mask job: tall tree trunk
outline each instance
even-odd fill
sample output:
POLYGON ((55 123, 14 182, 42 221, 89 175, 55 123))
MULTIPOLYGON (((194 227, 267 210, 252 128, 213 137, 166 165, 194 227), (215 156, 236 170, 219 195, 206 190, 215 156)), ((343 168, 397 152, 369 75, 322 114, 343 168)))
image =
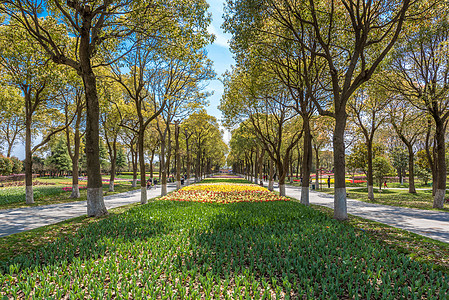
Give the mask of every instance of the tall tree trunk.
POLYGON ((258 166, 259 174, 259 182, 260 186, 262 186, 264 185, 263 180, 263 160, 265 153, 265 149, 262 149, 261 154, 259 157, 258 162, 259 168, 258 166))
MULTIPOLYGON (((74 141, 74 145, 73 154, 71 158, 72 162, 72 192, 70 198, 78 198, 80 197, 79 186, 79 164, 80 144, 81 138, 79 129, 81 120, 81 110, 78 110, 77 114, 77 118, 75 124, 74 141)), ((69 135, 67 130, 67 137, 69 140, 69 135)))
POLYGON ((367 173, 367 177, 368 195, 368 199, 372 201, 373 199, 374 201, 374 194, 373 183, 374 185, 373 176, 373 158, 372 143, 371 139, 366 141, 367 151, 367 166, 368 164, 367 173))
POLYGON ((180 176, 181 170, 181 161, 179 145, 179 122, 175 122, 175 140, 176 144, 175 148, 176 156, 176 188, 179 189, 181 188, 181 174, 180 176))
POLYGON ((435 196, 437 177, 437 172, 436 163, 434 159, 435 147, 433 147, 433 153, 431 153, 431 149, 430 140, 432 124, 430 119, 428 123, 425 142, 425 146, 426 156, 429 164, 431 168, 432 178, 432 196, 435 196))
POLYGON ((258 184, 259 172, 259 166, 258 162, 259 156, 259 148, 256 148, 255 164, 254 171, 254 183, 257 184, 258 184))
POLYGON ((25 175, 26 197, 26 204, 33 204, 34 202, 33 190, 32 173, 32 155, 31 142, 32 144, 31 135, 31 126, 32 118, 31 97, 30 93, 26 92, 25 95, 26 112, 25 129, 25 175))
POLYGON ((110 192, 114 192, 114 185, 116 170, 117 149, 116 144, 116 138, 114 138, 112 148, 112 154, 110 158, 111 160, 111 165, 110 176, 109 187, 108 191, 110 192))
POLYGON ((274 187, 274 178, 273 180, 274 174, 274 163, 272 159, 270 159, 269 166, 269 178, 268 189, 271 191, 273 191, 274 187))
MULTIPOLYGON (((165 168, 162 175, 162 188, 164 191, 164 195, 166 195, 168 191, 167 190, 167 177, 170 176, 170 171, 171 155, 171 151, 169 150, 167 150, 165 166, 165 168)), ((169 142, 170 144, 170 141, 169 142)))
POLYGON ((153 176, 154 171, 153 164, 154 160, 155 150, 153 149, 152 151, 151 149, 150 165, 150 178, 152 183, 154 183, 153 176))
POLYGON ((345 108, 336 111, 335 125, 333 138, 334 160, 334 218, 338 220, 345 220, 348 218, 347 213, 346 187, 345 184, 345 150, 344 135, 346 126, 347 116, 345 108))
POLYGON ((186 185, 188 185, 190 184, 191 170, 191 160, 190 151, 187 145, 187 164, 186 177, 187 175, 186 181, 186 185))
POLYGON ((89 41, 84 39, 89 39, 89 35, 82 37, 81 41, 80 48, 86 47, 80 54, 80 58, 83 71, 83 81, 84 85, 87 111, 86 134, 86 147, 87 169, 88 180, 87 187, 87 214, 89 217, 106 215, 108 213, 103 199, 102 182, 100 160, 99 137, 99 104, 97 95, 96 78, 94 73, 90 65, 90 55, 88 49, 89 41))
POLYGON ((138 135, 138 148, 139 160, 140 172, 141 200, 141 204, 145 204, 147 203, 147 199, 146 178, 145 162, 144 157, 144 141, 145 131, 143 127, 143 122, 141 122, 140 129, 138 135))
POLYGON ((161 196, 165 196, 167 194, 166 175, 166 161, 165 146, 166 141, 164 136, 162 139, 161 137, 160 160, 160 168, 159 172, 161 185, 161 196))
POLYGON ((286 196, 285 183, 285 179, 287 174, 289 162, 287 158, 283 163, 279 162, 278 161, 279 178, 278 182, 279 186, 279 190, 280 196, 286 196))
POLYGON ((320 163, 319 152, 319 148, 317 147, 315 147, 315 153, 316 161, 315 159, 316 165, 316 175, 315 182, 316 190, 319 190, 320 188, 320 163))
MULTIPOLYGON (((137 187, 137 180, 138 162, 138 153, 132 149, 131 148, 132 154, 132 162, 133 174, 132 187, 137 187)), ((137 148, 137 145, 136 146, 137 148)))
POLYGON ((312 139, 310 129, 310 123, 308 115, 302 115, 303 119, 304 139, 303 144, 304 150, 303 148, 302 169, 302 175, 301 194, 301 198, 300 203, 305 205, 309 205, 309 180, 311 171, 312 161, 312 139))
POLYGON ((445 124, 439 118, 436 122, 436 130, 435 134, 436 138, 436 148, 437 158, 436 157, 437 165, 437 178, 435 194, 434 198, 433 207, 434 208, 442 209, 444 206, 444 201, 446 189, 446 176, 447 176, 446 172, 447 170, 445 158, 445 124))
POLYGON ((414 153, 412 145, 407 145, 408 150, 409 154, 409 163, 408 161, 409 167, 409 193, 416 193, 414 175, 414 153))

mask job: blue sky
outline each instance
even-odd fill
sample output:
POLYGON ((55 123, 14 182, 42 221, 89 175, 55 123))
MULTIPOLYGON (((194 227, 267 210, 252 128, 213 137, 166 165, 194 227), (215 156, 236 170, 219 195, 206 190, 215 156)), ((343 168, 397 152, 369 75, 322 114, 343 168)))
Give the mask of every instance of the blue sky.
MULTIPOLYGON (((224 33, 222 29, 220 28, 223 22, 223 13, 224 1, 218 0, 207 0, 210 6, 209 11, 212 15, 213 19, 208 31, 216 36, 216 38, 213 44, 207 47, 208 55, 210 59, 214 62, 214 67, 218 78, 227 70, 230 69, 232 64, 234 64, 234 60, 229 50, 228 40, 230 39, 230 35, 224 33)), ((220 100, 223 93, 223 85, 218 79, 210 82, 210 83, 207 89, 215 93, 209 99, 210 104, 207 108, 208 113, 220 120, 221 118, 221 113, 218 109, 218 105, 220 104, 220 100)), ((229 141, 229 133, 226 132, 224 140, 229 141)))

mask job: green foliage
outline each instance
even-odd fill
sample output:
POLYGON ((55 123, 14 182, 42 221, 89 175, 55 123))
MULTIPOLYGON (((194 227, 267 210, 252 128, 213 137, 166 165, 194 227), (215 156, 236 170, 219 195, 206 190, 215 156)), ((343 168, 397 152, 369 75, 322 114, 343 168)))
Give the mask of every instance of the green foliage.
POLYGON ((379 187, 380 189, 385 178, 389 173, 393 171, 393 167, 391 166, 390 161, 386 158, 382 156, 377 156, 377 157, 373 159, 373 176, 375 180, 379 183, 379 187))
POLYGON ((427 171, 429 170, 425 168, 423 168, 419 165, 415 165, 414 170, 415 175, 427 185, 427 184, 430 179, 432 175, 431 172, 427 171))
POLYGON ((191 203, 157 202, 134 208, 122 214, 113 216, 81 228, 72 236, 67 236, 36 250, 33 254, 20 256, 2 263, 2 292, 7 296, 22 293, 26 299, 32 292, 42 298, 84 297, 87 292, 93 298, 107 298, 111 295, 132 295, 136 298, 166 299, 173 298, 220 298, 224 293, 235 299, 243 295, 247 298, 272 297, 323 299, 348 297, 373 298, 410 298, 443 299, 449 290, 447 277, 429 266, 412 260, 408 257, 372 240, 360 230, 332 219, 319 212, 294 202, 244 203, 225 205, 191 203))
POLYGON ((390 157, 392 161, 392 166, 396 169, 405 170, 408 166, 408 161, 409 157, 408 156, 408 152, 405 148, 401 147, 395 147, 390 153, 390 157))
MULTIPOLYGON (((351 154, 346 157, 347 167, 351 170, 359 169, 366 172, 367 168, 368 155, 367 152, 367 147, 365 143, 360 142, 356 144, 352 149, 351 154)), ((373 144, 373 159, 378 156, 383 154, 385 150, 383 146, 379 144, 373 144)))
POLYGON ((0 154, 0 175, 6 175, 17 174, 21 172, 23 168, 23 164, 18 158, 14 157, 6 157, 0 154))
POLYGON ((13 157, 10 158, 13 163, 12 173, 14 174, 18 174, 18 173, 22 172, 23 168, 23 163, 18 158, 13 156, 13 157))
POLYGON ((51 151, 52 151, 51 155, 47 158, 46 163, 50 166, 57 170, 59 172, 66 172, 71 170, 72 166, 72 162, 68 152, 67 145, 64 139, 60 138, 57 143, 57 144, 53 146, 51 151))
POLYGON ((123 148, 119 148, 118 153, 117 151, 117 155, 116 162, 117 172, 121 172, 119 171, 127 166, 127 158, 123 148))
POLYGON ((0 155, 0 175, 10 175, 12 172, 14 164, 12 160, 9 158, 0 155))

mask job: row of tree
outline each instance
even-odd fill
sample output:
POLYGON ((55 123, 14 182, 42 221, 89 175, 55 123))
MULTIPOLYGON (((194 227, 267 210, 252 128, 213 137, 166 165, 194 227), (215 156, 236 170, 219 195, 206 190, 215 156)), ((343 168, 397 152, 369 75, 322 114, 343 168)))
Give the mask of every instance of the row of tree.
MULTIPOLYGON (((12 133, 1 137, 6 137, 9 155, 19 132, 23 131, 25 146, 26 202, 33 203, 32 174, 32 155, 54 137, 64 135, 69 155, 72 161, 73 185, 73 197, 79 196, 78 182, 80 151, 83 138, 88 177, 87 192, 87 216, 99 216, 107 213, 103 199, 100 156, 100 138, 104 138, 111 164, 111 175, 116 173, 117 144, 121 133, 128 136, 121 142, 131 150, 134 167, 138 165, 141 173, 141 202, 146 204, 145 171, 145 154, 146 144, 158 141, 160 149, 160 170, 162 174, 162 191, 166 194, 166 177, 170 159, 172 135, 179 136, 179 124, 193 113, 205 114, 201 110, 208 94, 204 92, 205 81, 215 76, 203 47, 213 41, 213 37, 206 31, 211 18, 207 12, 208 4, 203 0, 187 1, 134 1, 130 0, 110 1, 47 1, 5 0, 0 2, 0 70, 2 85, 7 87, 7 92, 2 95, 2 129, 12 133), (149 125, 154 129, 149 136, 157 136, 154 140, 146 140, 149 125)), ((212 121, 208 122, 219 133, 218 125, 212 121)), ((205 149, 199 157, 205 159, 205 149)), ((214 138, 221 138, 221 134, 215 134, 214 138)))
MULTIPOLYGON (((328 126, 332 144, 335 179, 334 217, 341 220, 347 218, 345 177, 346 173, 345 157, 350 138, 356 128, 367 147, 367 176, 369 195, 373 198, 373 143, 380 126, 388 121, 409 151, 410 161, 409 170, 413 181, 413 154, 418 146, 410 124, 425 130, 425 145, 435 184, 434 207, 442 208, 446 186, 445 135, 448 116, 448 91, 449 67, 447 63, 448 5, 445 1, 382 1, 322 0, 282 1, 264 0, 255 5, 252 0, 239 1, 227 0, 224 28, 233 35, 231 47, 236 57, 237 65, 225 78, 226 92, 222 99, 221 107, 229 128, 240 123, 255 136, 254 143, 259 146, 259 153, 266 151, 277 167, 281 193, 284 193, 284 178, 289 165, 290 153, 302 138, 302 170, 304 178, 309 178, 312 160, 313 138, 313 126, 328 126), (348 120, 357 125, 349 129, 348 120), (384 113, 387 107, 390 113, 384 113)), ((303 184, 301 202, 308 205, 308 179, 303 184)))

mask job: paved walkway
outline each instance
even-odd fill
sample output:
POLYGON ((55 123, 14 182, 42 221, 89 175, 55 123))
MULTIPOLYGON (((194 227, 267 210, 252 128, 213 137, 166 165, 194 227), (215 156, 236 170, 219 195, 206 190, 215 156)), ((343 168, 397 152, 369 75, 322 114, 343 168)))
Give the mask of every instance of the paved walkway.
MULTIPOLYGON (((348 214, 357 216, 389 225, 444 242, 449 243, 449 212, 423 210, 375 204, 349 199, 347 201, 347 208, 348 214)), ((334 205, 333 195, 326 194, 316 191, 310 191, 309 198, 309 203, 328 207, 333 209, 334 205)), ((299 187, 286 185, 286 192, 287 196, 300 200, 301 196, 301 188, 299 187)), ((278 189, 277 182, 274 187, 278 189)), ((267 187, 267 182, 263 184, 267 187)))
MULTIPOLYGON (((87 205, 86 201, 78 201, 67 203, 21 208, 14 209, 0 210, 0 237, 9 235, 23 231, 29 230, 48 225, 53 224, 72 218, 81 216, 86 214, 87 205)), ((137 190, 103 197, 108 210, 109 209, 133 203, 140 203, 140 189, 137 190)), ((150 199, 159 196, 161 192, 160 185, 147 191, 147 198, 150 199)), ((167 186, 167 192, 173 191, 176 187, 176 183, 169 183, 167 186)))

